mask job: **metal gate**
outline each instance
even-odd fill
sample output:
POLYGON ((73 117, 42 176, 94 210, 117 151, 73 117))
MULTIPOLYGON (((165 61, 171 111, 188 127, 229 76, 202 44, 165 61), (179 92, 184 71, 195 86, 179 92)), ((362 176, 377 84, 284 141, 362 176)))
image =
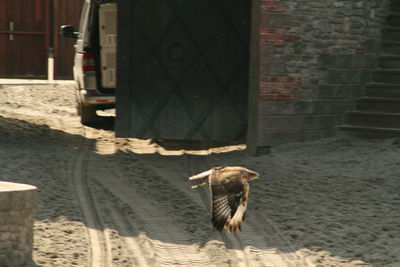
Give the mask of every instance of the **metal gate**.
POLYGON ((46 49, 48 40, 47 29, 47 0, 32 0, 28 1, 24 0, 0 0, 0 77, 36 77, 45 78, 47 70, 47 51, 46 49))
POLYGON ((152 0, 138 1, 119 1, 118 30, 118 60, 116 136, 127 137, 202 140, 244 140, 246 134, 249 55, 250 21, 250 0, 196 0, 192 1, 180 0, 152 0))

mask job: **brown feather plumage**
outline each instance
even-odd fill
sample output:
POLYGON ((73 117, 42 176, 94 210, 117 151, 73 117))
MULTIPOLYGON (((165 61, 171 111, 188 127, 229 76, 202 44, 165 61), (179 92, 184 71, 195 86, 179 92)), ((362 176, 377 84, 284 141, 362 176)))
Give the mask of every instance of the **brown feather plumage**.
POLYGON ((216 167, 204 172, 190 177, 189 180, 201 179, 199 184, 192 186, 194 188, 204 185, 208 182, 211 195, 211 208, 212 216, 211 221, 215 230, 221 231, 225 228, 232 232, 241 231, 241 223, 244 219, 244 215, 247 207, 247 203, 249 192, 249 186, 247 181, 259 178, 259 174, 255 172, 242 167, 216 167))

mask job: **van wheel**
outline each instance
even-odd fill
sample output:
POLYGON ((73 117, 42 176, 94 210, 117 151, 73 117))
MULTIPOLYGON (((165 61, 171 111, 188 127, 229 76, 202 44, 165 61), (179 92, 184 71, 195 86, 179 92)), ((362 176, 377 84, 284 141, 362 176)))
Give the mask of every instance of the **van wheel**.
POLYGON ((90 106, 86 106, 81 103, 79 103, 78 106, 78 115, 80 115, 81 119, 81 123, 85 125, 93 125, 95 122, 96 124, 97 118, 96 109, 90 106))

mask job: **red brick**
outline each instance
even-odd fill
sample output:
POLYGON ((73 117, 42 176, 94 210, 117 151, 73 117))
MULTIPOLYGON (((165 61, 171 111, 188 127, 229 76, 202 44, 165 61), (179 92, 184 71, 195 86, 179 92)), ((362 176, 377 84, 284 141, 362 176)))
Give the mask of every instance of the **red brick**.
POLYGON ((262 101, 288 101, 295 100, 299 99, 299 97, 292 95, 288 95, 272 94, 268 94, 266 95, 259 95, 259 99, 262 101))
POLYGON ((260 34, 283 34, 287 33, 287 29, 283 28, 260 28, 260 34))
POLYGON ((284 83, 267 83, 264 85, 268 88, 284 88, 284 83))
POLYGON ((276 83, 264 82, 260 82, 260 87, 269 88, 281 88, 290 89, 294 89, 298 87, 298 84, 296 83, 276 83))
POLYGON ((272 40, 283 40, 283 35, 279 34, 267 34, 263 35, 263 39, 264 38, 272 40))
POLYGON ((330 18, 329 21, 330 23, 335 24, 343 24, 344 20, 343 18, 339 18, 333 17, 334 18, 330 18))
POLYGON ((286 101, 298 99, 300 98, 293 95, 277 95, 275 99, 278 101, 286 101))
POLYGON ((283 40, 290 41, 292 41, 298 39, 298 37, 294 35, 283 35, 283 40))
POLYGON ((282 40, 275 40, 277 41, 273 41, 273 45, 276 46, 284 46, 285 42, 282 40))
POLYGON ((355 49, 355 53, 360 54, 366 53, 366 48, 364 47, 358 47, 355 49))
POLYGON ((295 83, 287 83, 283 85, 285 86, 283 87, 290 89, 294 89, 299 87, 297 83, 293 84, 295 83))
POLYGON ((260 92, 262 94, 279 94, 286 95, 293 94, 294 90, 292 89, 273 88, 271 89, 261 89, 260 92))
POLYGON ((265 76, 260 79, 260 82, 284 82, 295 83, 300 82, 303 80, 299 77, 281 76, 265 76))
POLYGON ((276 99, 276 95, 260 95, 259 98, 261 101, 265 101, 274 100, 276 99))
POLYGON ((276 28, 275 31, 275 33, 280 34, 286 34, 287 33, 287 29, 283 28, 276 28))
POLYGON ((300 82, 303 80, 301 78, 297 77, 287 77, 287 81, 290 82, 300 82))
POLYGON ((277 1, 275 0, 262 0, 261 3, 262 6, 267 5, 276 5, 277 3, 277 1))
POLYGON ((268 12, 282 12, 284 11, 282 7, 278 6, 262 6, 262 10, 268 12))

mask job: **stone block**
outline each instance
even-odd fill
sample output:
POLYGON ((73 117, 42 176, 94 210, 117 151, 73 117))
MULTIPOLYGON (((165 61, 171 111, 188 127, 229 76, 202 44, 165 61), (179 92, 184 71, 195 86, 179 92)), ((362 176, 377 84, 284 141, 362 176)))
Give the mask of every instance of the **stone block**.
POLYGON ((320 85, 319 85, 316 93, 315 94, 318 99, 354 99, 363 95, 364 95, 364 89, 363 85, 359 84, 322 84, 320 85))
POLYGON ((11 238, 11 234, 8 232, 0 232, 0 241, 4 241, 3 242, 10 239, 11 238))
POLYGON ((30 209, 35 207, 37 202, 37 191, 31 190, 33 191, 28 191, 25 193, 25 197, 26 201, 25 202, 25 206, 23 206, 27 209, 30 209))
POLYGON ((291 102, 283 101, 261 101, 263 102, 259 102, 259 116, 278 115, 311 114, 312 112, 312 106, 311 101, 289 101, 291 102))
POLYGON ((3 208, 0 212, 0 266, 11 266, 15 267, 24 266, 30 266, 32 261, 33 226, 33 219, 36 202, 36 187, 27 185, 3 182, 0 182, 0 200, 5 201, 0 203, 3 208), (26 203, 28 200, 30 203, 26 203))
POLYGON ((274 14, 270 13, 268 14, 262 14, 260 18, 260 27, 273 28, 283 28, 295 26, 298 22, 296 22, 296 20, 293 16, 286 14, 274 14))
POLYGON ((370 73, 366 71, 362 70, 358 70, 345 69, 341 70, 330 70, 328 71, 326 76, 326 80, 328 83, 345 84, 363 84, 369 81, 370 79, 370 73))
POLYGON ((322 99, 328 99, 335 98, 336 85, 328 84, 320 84, 316 93, 317 98, 322 99))
POLYGON ((350 100, 317 100, 313 102, 313 114, 344 114, 344 112, 355 109, 354 108, 354 104, 355 105, 354 101, 350 100))
POLYGON ((4 193, 0 194, 0 211, 5 210, 9 210, 11 208, 10 193, 8 192, 2 192, 4 193))
POLYGON ((371 38, 367 40, 366 41, 366 51, 371 53, 375 53, 383 51, 382 50, 382 42, 380 38, 371 38))
POLYGON ((336 55, 328 54, 321 54, 318 58, 318 64, 320 68, 325 69, 336 68, 341 69, 339 68, 347 69, 351 68, 358 69, 368 69, 377 67, 378 61, 377 56, 373 54, 340 54, 336 55))
POLYGON ((266 58, 268 59, 262 62, 263 68, 262 76, 277 75, 287 75, 286 66, 287 59, 279 57, 280 56, 274 56, 266 58))
POLYGON ((334 114, 332 115, 316 115, 294 116, 270 116, 264 117, 260 119, 260 124, 259 128, 261 132, 266 131, 292 131, 315 130, 332 130, 335 125, 339 125, 343 119, 343 114, 334 114))
POLYGON ((333 130, 333 128, 337 125, 343 124, 344 118, 343 114, 337 114, 339 115, 320 116, 318 117, 319 123, 319 129, 324 130, 333 130))
POLYGON ((280 1, 285 11, 279 14, 266 12, 261 15, 261 23, 260 28, 266 31, 282 28, 286 29, 288 34, 298 36, 298 38, 285 43, 280 47, 275 47, 269 44, 260 42, 261 57, 261 67, 260 76, 267 75, 292 76, 300 77, 301 81, 291 94, 297 98, 279 102, 273 101, 279 98, 260 99, 258 106, 259 120, 267 116, 265 123, 269 124, 260 135, 260 145, 266 146, 277 143, 309 140, 333 132, 329 129, 333 124, 340 123, 342 115, 345 111, 354 109, 354 98, 364 95, 364 86, 369 82, 374 81, 375 75, 378 82, 394 80, 395 74, 377 73, 373 76, 371 71, 378 66, 378 56, 385 48, 387 53, 396 53, 400 50, 387 43, 382 44, 381 34, 389 8, 387 1, 347 1, 325 0, 321 2, 313 1, 280 1), (288 122, 283 121, 283 116, 299 118, 297 122, 290 118, 288 122), (310 114, 314 116, 320 114, 319 120, 308 119, 310 114), (304 127, 308 130, 299 129, 293 130, 297 127, 304 127))
POLYGON ((354 99, 356 98, 364 95, 364 86, 362 85, 348 85, 344 84, 342 85, 336 85, 336 88, 334 98, 339 99, 343 98, 344 99, 354 99))
POLYGON ((319 139, 324 138, 330 137, 334 135, 334 130, 306 130, 302 131, 268 131, 260 132, 258 139, 260 146, 264 146, 268 147, 275 146, 288 143, 297 142, 311 141, 319 139))
POLYGON ((26 204, 25 197, 25 192, 23 191, 16 191, 12 193, 10 198, 11 202, 11 204, 14 210, 17 210, 25 207, 25 202, 26 204))

